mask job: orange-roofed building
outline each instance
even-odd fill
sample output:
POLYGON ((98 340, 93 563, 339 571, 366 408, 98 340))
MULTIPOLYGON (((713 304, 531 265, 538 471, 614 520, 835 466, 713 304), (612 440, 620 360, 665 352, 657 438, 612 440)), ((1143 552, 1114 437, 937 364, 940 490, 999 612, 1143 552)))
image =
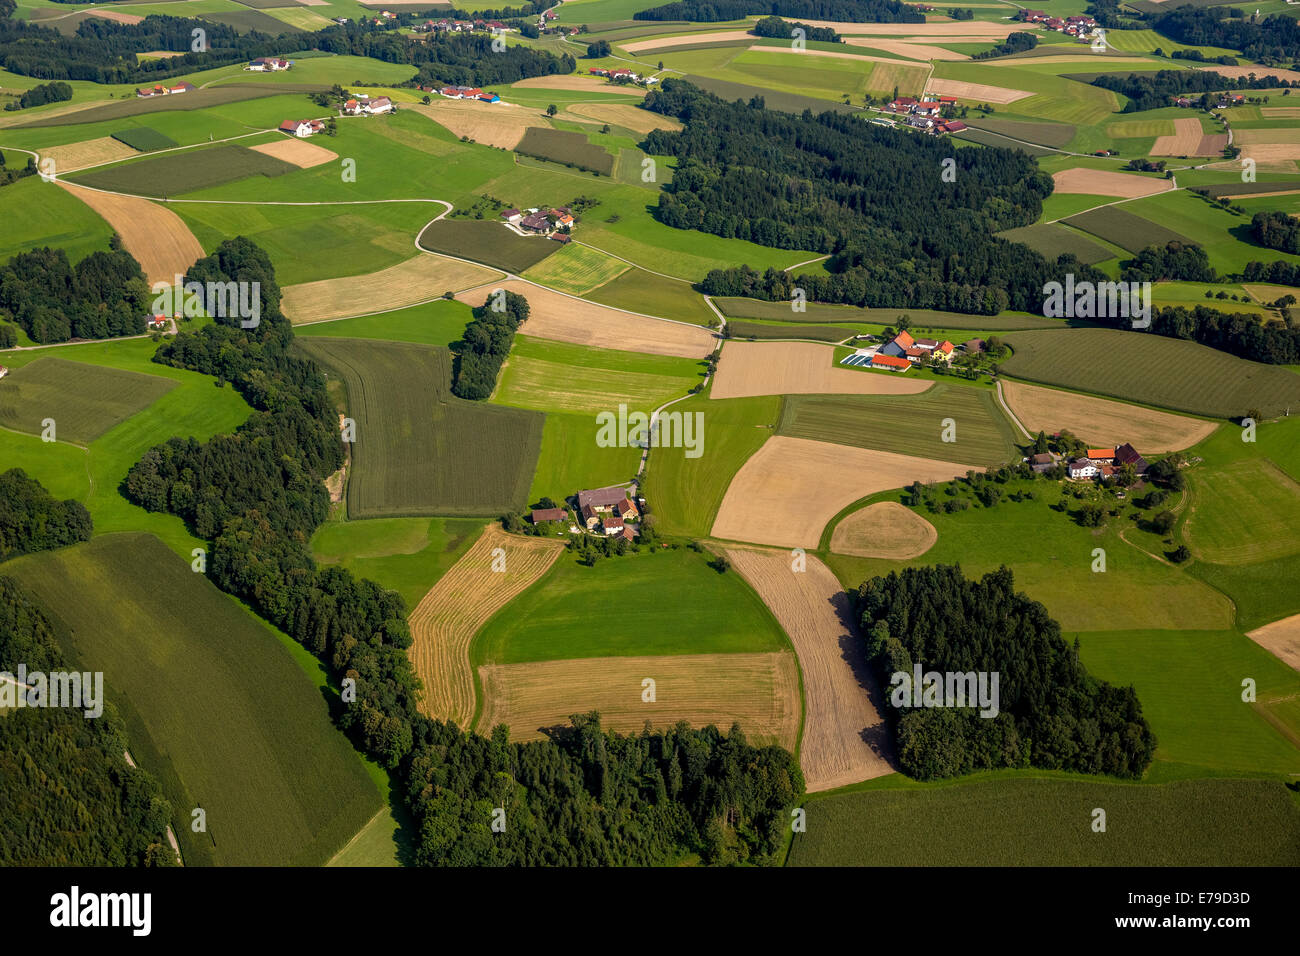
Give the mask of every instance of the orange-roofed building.
POLYGON ((1113 461, 1115 457, 1114 449, 1095 449, 1091 448, 1087 450, 1086 456, 1090 461, 1106 462, 1113 461))
POLYGON ((877 352, 871 359, 871 367, 882 368, 893 371, 900 371, 905 372, 911 367, 911 363, 905 358, 887 355, 877 352))

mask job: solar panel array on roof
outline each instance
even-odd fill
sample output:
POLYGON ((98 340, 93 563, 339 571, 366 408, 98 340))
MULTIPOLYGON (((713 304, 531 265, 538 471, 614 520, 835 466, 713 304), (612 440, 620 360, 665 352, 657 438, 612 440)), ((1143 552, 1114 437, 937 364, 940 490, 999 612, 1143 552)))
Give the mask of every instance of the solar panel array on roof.
POLYGON ((842 360, 840 364, 851 366, 859 366, 871 363, 871 356, 862 354, 853 354, 842 360))

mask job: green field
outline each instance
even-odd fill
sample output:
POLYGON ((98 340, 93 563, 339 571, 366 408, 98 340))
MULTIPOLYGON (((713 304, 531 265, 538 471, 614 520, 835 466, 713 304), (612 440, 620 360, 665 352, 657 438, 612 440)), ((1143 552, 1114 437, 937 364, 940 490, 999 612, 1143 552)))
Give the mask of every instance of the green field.
POLYGON ((379 314, 326 322, 309 323, 295 327, 295 337, 317 337, 374 339, 449 347, 462 339, 466 326, 473 319, 470 306, 454 300, 437 299, 431 302, 379 314))
POLYGON ((1064 221, 1068 225, 1101 238, 1133 253, 1137 253, 1151 245, 1164 245, 1170 241, 1191 242, 1190 238, 1129 211, 1128 207, 1135 207, 1137 203, 1130 203, 1124 208, 1109 206, 1091 210, 1075 215, 1064 221))
POLYGON ((1158 786, 1129 785, 1078 777, 999 774, 929 786, 882 787, 815 798, 807 802, 807 832, 796 836, 787 862, 795 866, 1294 866, 1300 855, 1300 810, 1280 782, 1253 780, 1180 781, 1158 786), (1106 833, 1092 832, 1093 810, 1100 807, 1106 811, 1106 833))
POLYGON ((1015 354, 1001 364, 1004 371, 1013 377, 1214 418, 1239 416, 1256 406, 1267 416, 1281 415, 1287 408, 1300 408, 1300 377, 1286 368, 1250 362, 1190 341, 1137 332, 1106 329, 1081 328, 1072 330, 1017 332, 1007 339, 1015 354))
POLYGON ((545 576, 516 601, 527 612, 497 614, 476 637, 470 653, 474 665, 606 657, 778 651, 787 648, 784 634, 759 598, 737 573, 720 574, 708 566, 709 555, 682 548, 660 552, 650 551, 599 562, 593 567, 581 566, 572 556, 562 556, 545 576), (598 607, 607 607, 608 613, 592 613, 598 607))
POLYGON ((703 413, 703 449, 699 458, 687 458, 682 448, 652 448, 648 464, 644 493, 656 518, 657 528, 661 534, 707 536, 727 488, 737 471, 773 433, 780 418, 782 399, 778 396, 721 400, 709 400, 707 391, 673 406, 672 410, 688 414, 703 413))
POLYGON ((656 275, 639 268, 631 268, 612 280, 586 293, 585 298, 610 306, 709 327, 718 319, 700 294, 696 293, 689 283, 656 275))
POLYGON ((1015 442, 1016 434, 991 391, 940 383, 917 395, 885 396, 837 396, 795 395, 786 397, 777 434, 980 466, 992 466, 1021 460, 1015 442), (955 442, 944 442, 941 437, 950 418, 954 426, 955 442))
POLYGON ((309 655, 221 592, 150 534, 109 535, 80 546, 14 560, 5 568, 34 594, 55 624, 64 651, 87 670, 103 670, 110 698, 126 717, 134 759, 157 777, 174 809, 173 822, 187 865, 319 865, 330 857, 382 806, 381 796, 348 740, 332 725, 322 672, 309 655), (191 811, 198 806, 206 811, 207 833, 191 832, 191 811))
POLYGON ((111 137, 139 151, 144 152, 172 148, 179 145, 176 141, 152 128, 148 127, 134 127, 113 133, 111 137))
POLYGON ((603 148, 590 142, 585 134, 558 129, 547 129, 539 127, 529 127, 521 141, 515 147, 516 152, 571 167, 593 171, 605 176, 612 175, 615 157, 603 148))
POLYGON ((299 340, 299 347, 343 377, 348 397, 346 414, 356 422, 354 460, 347 488, 348 513, 353 518, 416 515, 494 515, 523 508, 540 443, 542 415, 462 400, 450 395, 452 355, 440 347, 368 340, 321 337, 299 340))
POLYGON ((430 223, 419 235, 417 242, 422 249, 484 263, 515 273, 523 273, 560 249, 559 244, 541 237, 524 238, 511 231, 499 222, 486 220, 463 220, 441 219, 430 223))
POLYGON ((558 500, 584 487, 600 487, 629 482, 635 475, 641 451, 634 447, 602 447, 596 443, 598 427, 592 414, 548 412, 545 417, 539 456, 528 495, 530 504, 545 496, 558 500))
POLYGON ((52 419, 55 427, 55 440, 85 445, 152 404, 174 387, 176 383, 163 378, 51 357, 43 357, 12 372, 0 381, 0 427, 35 435, 42 435, 47 420, 52 419))
POLYGON ((589 247, 574 243, 570 243, 528 270, 523 276, 541 285, 574 295, 582 295, 608 282, 630 268, 628 264, 589 247))
POLYGON ((413 609, 433 585, 470 546, 481 530, 483 523, 481 519, 420 518, 384 518, 356 521, 330 521, 320 527, 311 540, 312 556, 320 563, 343 566, 358 577, 369 579, 401 594, 409 609, 413 609))
POLYGON ((221 145, 210 148, 168 154, 154 158, 139 160, 100 169, 74 178, 76 182, 98 189, 157 198, 175 196, 253 176, 272 178, 296 171, 299 167, 237 145, 221 145))
POLYGON ((803 312, 795 313, 788 301, 772 302, 754 299, 733 297, 718 297, 711 300, 727 316, 753 319, 812 323, 845 322, 892 326, 904 315, 911 319, 913 331, 936 329, 969 330, 973 331, 1002 330, 1060 329, 1061 321, 1027 313, 1007 312, 995 316, 975 315, 927 309, 869 308, 808 302, 803 312))
MULTIPOLYGON (((17 181, 0 189, 0 215, 7 226, 0 234, 0 262, 4 262, 16 254, 45 246, 64 249, 72 263, 76 263, 92 252, 107 249, 113 231, 103 219, 69 191, 34 175, 17 181)), ((13 162, 19 156, 10 150, 6 158, 13 162)))
POLYGON ((1025 245, 1052 261, 1062 254, 1072 254, 1083 264, 1094 264, 1114 257, 1110 250, 1080 233, 1055 223, 1043 223, 1009 230, 997 234, 1000 238, 1025 245))
POLYGON ((737 339, 763 340, 780 339, 810 339, 823 342, 838 343, 857 333, 855 328, 801 324, 778 324, 734 319, 727 322, 727 329, 731 337, 737 339))
MULTIPOLYGON (((1300 263, 1300 256, 1270 250, 1256 244, 1250 234, 1250 214, 1256 210, 1247 205, 1247 215, 1235 215, 1207 199, 1186 190, 1178 190, 1133 201, 1123 207, 1134 214, 1158 223, 1179 235, 1204 247, 1209 257, 1211 266, 1222 273, 1240 273, 1249 260, 1273 261, 1279 259, 1293 263, 1300 263)), ((1277 208, 1290 197, 1272 197, 1254 201, 1266 208, 1277 208)))
POLYGON ((215 88, 197 89, 178 96, 173 95, 153 98, 132 98, 55 116, 39 117, 13 128, 20 130, 57 126, 74 126, 162 112, 203 110, 209 107, 241 102, 282 93, 283 89, 232 84, 215 88))

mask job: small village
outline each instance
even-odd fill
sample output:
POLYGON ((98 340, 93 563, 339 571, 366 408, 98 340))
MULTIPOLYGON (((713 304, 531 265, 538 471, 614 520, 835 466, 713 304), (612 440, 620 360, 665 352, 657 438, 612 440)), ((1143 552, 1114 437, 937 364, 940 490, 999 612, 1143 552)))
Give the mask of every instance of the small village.
MULTIPOLYGON (((942 113, 945 109, 952 110, 957 106, 958 101, 956 96, 925 96, 919 100, 912 97, 899 97, 893 100, 883 108, 886 113, 898 115, 903 125, 937 135, 959 132, 966 129, 967 125, 960 120, 943 118, 942 113)), ((890 125, 887 120, 871 120, 879 125, 890 125)))

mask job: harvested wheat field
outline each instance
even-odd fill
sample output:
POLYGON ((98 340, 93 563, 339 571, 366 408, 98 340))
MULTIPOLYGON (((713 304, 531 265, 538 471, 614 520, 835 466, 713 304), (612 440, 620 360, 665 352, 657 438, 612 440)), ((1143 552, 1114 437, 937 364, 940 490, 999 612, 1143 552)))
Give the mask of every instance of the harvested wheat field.
POLYGON ((690 358, 704 358, 713 352, 716 343, 712 333, 701 327, 621 310, 560 293, 524 280, 510 280, 490 287, 484 286, 456 295, 459 300, 475 306, 483 304, 484 297, 497 287, 528 297, 530 315, 522 331, 530 336, 602 348, 690 358))
POLYGON ((1001 105, 1011 103, 1032 95, 1032 92, 983 84, 940 78, 931 78, 926 87, 926 91, 934 94, 955 96, 961 99, 1001 105))
POLYGON ((1132 198, 1150 195, 1174 188, 1171 181, 1112 171, 1076 167, 1054 173, 1055 193, 1074 193, 1122 198, 1132 198))
POLYGON ((1238 145, 1244 146, 1261 144, 1265 145, 1276 144, 1295 144, 1300 143, 1300 128, 1289 128, 1287 129, 1252 129, 1237 131, 1234 137, 1234 142, 1238 145))
POLYGON ((49 147, 39 152, 41 164, 52 159, 54 162, 54 172, 56 176, 85 167, 114 162, 139 155, 135 149, 109 136, 65 145, 49 147))
POLYGON ((1011 33, 1026 29, 1023 23, 999 23, 984 21, 956 21, 948 19, 918 23, 843 22, 808 19, 800 17, 799 22, 809 26, 833 29, 842 36, 853 35, 872 35, 898 37, 914 37, 933 41, 941 38, 959 42, 993 39, 1001 40, 1011 33))
POLYGON ((1281 79, 1300 83, 1300 72, 1278 68, 1258 66, 1239 66, 1214 65, 1194 68, 1211 72, 1234 79, 1244 77, 1248 78, 1253 74, 1259 78, 1271 76, 1281 79))
POLYGON ((1247 636, 1291 667, 1300 671, 1300 615, 1294 615, 1248 632, 1247 636))
POLYGON ((498 270, 430 253, 424 253, 380 271, 363 275, 323 280, 289 286, 283 289, 282 310, 293 324, 302 324, 368 314, 401 308, 432 300, 449 291, 454 292, 481 284, 502 275, 498 270))
POLYGON ((530 127, 551 128, 544 115, 539 109, 502 103, 490 104, 470 100, 436 99, 430 104, 403 104, 403 108, 419 112, 443 126, 458 137, 468 137, 478 143, 513 150, 530 127))
POLYGON ((825 525, 844 508, 860 498, 917 481, 944 481, 982 467, 784 436, 773 436, 739 469, 725 493, 711 532, 717 538, 786 547, 817 548, 825 525))
POLYGON ((645 96, 647 91, 643 88, 632 86, 619 86, 611 84, 607 80, 583 74, 568 74, 566 75, 551 75, 531 78, 519 81, 511 85, 516 88, 531 89, 548 89, 587 92, 599 92, 611 94, 645 96))
POLYGON ((1252 159, 1261 165, 1267 165, 1287 170, 1295 170, 1295 160, 1300 160, 1300 144, 1295 144, 1273 143, 1275 144, 1257 144, 1244 147, 1242 153, 1243 157, 1252 159))
POLYGON ((735 569, 750 583, 778 620, 794 646, 802 673, 804 697, 804 725, 799 758, 809 792, 827 790, 891 773, 887 732, 876 702, 884 699, 869 672, 861 642, 853 627, 846 593, 830 570, 815 557, 808 555, 804 572, 793 572, 789 553, 730 548, 726 552, 735 569))
POLYGON ((1217 423, 1172 413, 1150 409, 1117 401, 1005 380, 1002 384, 1004 399, 1014 414, 1031 433, 1043 431, 1050 435, 1064 428, 1094 447, 1107 447, 1128 442, 1144 453, 1162 453, 1185 449, 1201 441, 1215 430, 1217 423))
POLYGON ((683 719, 698 728, 713 724, 725 731, 738 721, 752 745, 779 744, 794 753, 797 746, 801 712, 798 670, 793 656, 786 652, 613 657, 480 666, 479 671, 484 706, 476 725, 480 733, 488 734, 497 723, 509 725, 513 741, 543 739, 542 729, 567 724, 570 715, 598 710, 603 728, 624 733, 638 733, 648 720, 654 728, 664 729, 683 719), (643 679, 654 679, 655 701, 642 701, 643 679))
POLYGON ((473 637, 492 615, 533 584, 553 563, 565 547, 561 541, 508 534, 494 523, 421 600, 409 617, 413 642, 407 653, 425 689, 420 706, 423 713, 436 718, 455 721, 460 727, 469 728, 475 709, 474 683, 468 652, 473 637), (505 570, 493 570, 495 564, 505 570))
POLYGON ((89 15, 129 25, 134 25, 143 22, 144 17, 132 14, 98 8, 94 8, 86 11, 89 15))
POLYGON ((626 51, 635 53, 647 50, 658 50, 681 46, 687 46, 712 43, 721 43, 737 40, 752 39, 753 34, 745 30, 731 30, 708 33, 687 33, 627 43, 619 44, 626 51))
POLYGON ((1272 107, 1264 106, 1259 108, 1264 119, 1275 118, 1300 118, 1300 107, 1272 107))
POLYGON ((859 37, 845 37, 844 42, 849 45, 868 47, 923 62, 932 60, 937 61, 951 61, 970 60, 969 55, 924 43, 912 43, 900 40, 858 36, 859 37))
POLYGON ((723 399, 780 394, 917 394, 930 388, 931 382, 896 373, 856 371, 834 365, 835 350, 832 346, 809 343, 773 343, 730 341, 724 347, 710 394, 712 399, 723 399))
POLYGON ((205 255, 203 248, 183 220, 164 206, 141 198, 106 193, 56 180, 61 187, 71 192, 109 223, 121 238, 125 248, 139 263, 149 283, 161 282, 172 283, 176 275, 185 273, 194 262, 205 255))
POLYGON ((830 550, 835 553, 860 557, 908 560, 922 555, 932 547, 938 538, 936 529, 922 517, 899 503, 886 501, 873 504, 850 514, 835 527, 831 540, 830 550))
POLYGON ((1151 155, 1171 156, 1194 155, 1199 148, 1204 135, 1200 119, 1194 118, 1180 118, 1174 120, 1175 131, 1173 135, 1160 136, 1155 141, 1151 150, 1151 155))
POLYGON ((579 103, 568 106, 567 112, 585 118, 625 128, 639 133, 646 134, 656 129, 675 131, 682 129, 682 125, 678 120, 645 110, 630 104, 586 103, 579 103))
POLYGON ((302 168, 310 168, 324 164, 338 158, 337 154, 328 149, 297 138, 284 138, 269 143, 248 147, 253 150, 302 168))
MULTIPOLYGON (((756 45, 748 47, 749 51, 764 53, 782 53, 810 57, 836 58, 847 59, 859 62, 872 62, 894 64, 900 64, 899 59, 859 54, 846 53, 817 49, 796 50, 790 47, 780 47, 756 45)), ((912 66, 924 65, 920 61, 914 64, 901 64, 912 66)), ((878 43, 872 42, 869 46, 876 47, 878 43)), ((867 45, 864 40, 863 45, 867 45)))

